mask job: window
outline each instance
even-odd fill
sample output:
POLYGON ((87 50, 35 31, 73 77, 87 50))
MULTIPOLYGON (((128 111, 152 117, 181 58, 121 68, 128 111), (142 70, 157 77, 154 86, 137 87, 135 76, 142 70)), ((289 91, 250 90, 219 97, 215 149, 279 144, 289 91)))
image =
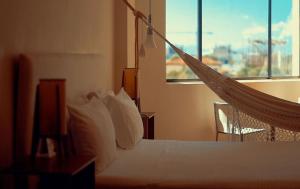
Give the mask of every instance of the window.
MULTIPOLYGON (((166 0, 166 35, 169 40, 186 52, 192 55, 219 72, 234 78, 240 79, 288 77, 299 76, 299 0, 166 0)), ((167 80, 180 80, 187 79, 192 80, 198 78, 193 73, 170 47, 166 45, 166 76, 167 80)))

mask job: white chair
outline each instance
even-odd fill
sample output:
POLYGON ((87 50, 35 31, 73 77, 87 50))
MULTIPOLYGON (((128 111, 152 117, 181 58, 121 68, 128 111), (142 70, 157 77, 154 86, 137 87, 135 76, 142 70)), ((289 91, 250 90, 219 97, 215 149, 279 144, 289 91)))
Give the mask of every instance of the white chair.
MULTIPOLYGON (((261 128, 257 128, 258 124, 259 121, 253 118, 246 114, 240 112, 229 104, 220 102, 215 102, 214 104, 214 108, 216 127, 216 141, 218 141, 220 133, 224 134, 228 134, 232 135, 239 136, 241 142, 245 141, 244 140, 244 136, 248 135, 253 134, 261 133, 266 131, 265 126, 261 128), (247 127, 247 123, 255 123, 256 127, 247 127)), ((267 136, 269 135, 265 135, 263 136, 267 136)))

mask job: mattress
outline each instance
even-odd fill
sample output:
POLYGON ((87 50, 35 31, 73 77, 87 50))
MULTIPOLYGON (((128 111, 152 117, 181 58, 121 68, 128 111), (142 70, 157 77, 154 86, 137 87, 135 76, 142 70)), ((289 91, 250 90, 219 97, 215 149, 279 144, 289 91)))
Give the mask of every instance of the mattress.
POLYGON ((162 140, 142 140, 133 150, 119 150, 117 159, 100 174, 96 176, 96 184, 97 188, 177 188, 187 189, 185 188, 226 189, 245 189, 270 188, 274 189, 293 188, 300 188, 300 143, 285 142, 267 143, 232 143, 198 142, 170 141, 162 140))

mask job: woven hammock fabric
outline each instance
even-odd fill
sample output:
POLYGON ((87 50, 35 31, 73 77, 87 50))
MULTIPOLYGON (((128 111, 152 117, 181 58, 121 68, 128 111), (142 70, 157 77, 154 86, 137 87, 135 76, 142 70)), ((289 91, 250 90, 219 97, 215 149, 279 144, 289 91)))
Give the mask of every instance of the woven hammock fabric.
MULTIPOLYGON (((272 96, 249 87, 238 82, 237 81, 219 73, 197 59, 179 49, 174 45, 159 32, 147 22, 146 17, 142 16, 140 19, 149 27, 162 39, 171 46, 174 50, 202 81, 223 100, 232 106, 254 118, 265 123, 269 124, 273 127, 277 127, 279 128, 297 132, 300 132, 300 104, 292 102, 272 96)), ((135 13, 136 16, 138 16, 136 9, 131 8, 135 13)))
POLYGON ((249 87, 238 82, 237 81, 219 73, 197 59, 179 49, 171 43, 164 38, 163 38, 177 53, 183 60, 204 83, 222 99, 234 107, 258 120, 269 124, 272 126, 293 131, 300 132, 300 105, 297 103, 295 103, 272 96, 249 87))

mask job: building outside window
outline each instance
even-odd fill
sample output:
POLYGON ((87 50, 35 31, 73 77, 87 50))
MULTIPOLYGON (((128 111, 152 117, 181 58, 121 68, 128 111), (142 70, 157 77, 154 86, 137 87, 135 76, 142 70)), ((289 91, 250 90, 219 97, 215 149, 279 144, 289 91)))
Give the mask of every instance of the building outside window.
MULTIPOLYGON (((233 78, 242 79, 260 79, 284 77, 299 77, 299 0, 166 0, 166 37, 177 46, 186 52, 197 58, 217 71, 233 78)), ((166 79, 170 81, 179 80, 197 80, 197 77, 169 46, 166 46, 166 79)))

